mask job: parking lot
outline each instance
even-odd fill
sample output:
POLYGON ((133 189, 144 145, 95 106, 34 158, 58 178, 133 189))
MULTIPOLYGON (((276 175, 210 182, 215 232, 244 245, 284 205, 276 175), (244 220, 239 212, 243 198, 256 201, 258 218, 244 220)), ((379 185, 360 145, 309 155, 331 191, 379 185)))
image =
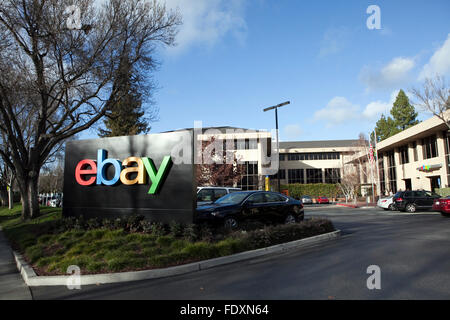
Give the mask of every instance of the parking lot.
POLYGON ((66 299, 264 299, 450 299, 450 257, 448 248, 450 247, 450 220, 432 212, 409 214, 385 211, 380 209, 352 209, 330 205, 318 206, 314 205, 306 208, 306 217, 328 217, 342 233, 342 237, 338 240, 296 251, 229 265, 186 275, 154 280, 109 285, 85 286, 80 290, 70 291, 63 287, 47 287, 31 288, 35 299, 61 298, 66 299), (372 265, 379 266, 381 271, 381 290, 369 290, 366 284, 368 276, 367 268, 372 265))

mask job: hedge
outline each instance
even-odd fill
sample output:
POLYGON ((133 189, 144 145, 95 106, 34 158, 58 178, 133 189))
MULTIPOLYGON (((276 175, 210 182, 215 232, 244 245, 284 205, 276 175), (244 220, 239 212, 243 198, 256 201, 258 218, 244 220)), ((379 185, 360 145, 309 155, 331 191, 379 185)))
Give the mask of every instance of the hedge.
POLYGON ((297 198, 301 198, 301 196, 306 195, 313 197, 325 196, 331 198, 337 198, 340 193, 340 190, 337 184, 289 184, 287 185, 282 185, 281 188, 283 190, 288 190, 291 197, 297 198))
POLYGON ((443 197, 450 196, 450 188, 445 188, 437 189, 437 187, 434 191, 439 195, 443 197))

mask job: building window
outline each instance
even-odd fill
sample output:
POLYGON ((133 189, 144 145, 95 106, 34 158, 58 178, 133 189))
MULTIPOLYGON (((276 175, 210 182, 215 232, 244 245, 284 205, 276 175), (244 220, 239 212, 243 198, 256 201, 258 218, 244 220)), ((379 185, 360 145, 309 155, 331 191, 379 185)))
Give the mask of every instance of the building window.
POLYGON ((437 157, 438 155, 437 144, 437 140, 436 135, 433 135, 433 136, 426 138, 422 140, 423 149, 424 159, 428 159, 437 157))
POLYGON ((388 175, 389 191, 390 191, 395 194, 397 191, 397 182, 396 173, 395 158, 394 151, 391 151, 387 153, 388 163, 388 175))
POLYGON ((340 159, 340 153, 336 152, 330 152, 328 153, 292 153, 288 154, 288 160, 291 161, 305 161, 312 160, 333 160, 340 159))
POLYGON ((288 169, 288 183, 291 184, 297 183, 304 184, 304 170, 302 169, 288 169))
POLYGON ((238 183, 238 187, 242 189, 243 190, 258 190, 258 163, 256 162, 246 162, 245 161, 244 166, 245 173, 240 182, 238 183))
POLYGON ((234 149, 237 150, 253 150, 258 149, 258 140, 256 139, 234 139, 234 149))
POLYGON ((325 169, 325 183, 332 184, 340 183, 340 169, 338 168, 331 168, 329 169, 325 169))
POLYGON ((249 141, 249 145, 248 149, 250 150, 254 150, 258 149, 258 139, 250 139, 249 141))
POLYGON ((399 148, 400 158, 400 164, 405 164, 409 163, 408 148, 408 146, 404 146, 404 147, 399 148))
POLYGON ((306 169, 306 178, 307 184, 311 184, 322 183, 322 170, 320 169, 306 169))
POLYGON ((286 157, 285 158, 286 154, 279 154, 279 161, 285 161, 286 157))
POLYGON ((412 144, 414 158, 414 162, 417 162, 418 160, 417 142, 415 140, 412 144))
POLYGON ((286 171, 284 169, 280 169, 277 174, 270 176, 270 179, 273 180, 277 180, 279 176, 280 181, 281 180, 287 179, 286 178, 286 171))

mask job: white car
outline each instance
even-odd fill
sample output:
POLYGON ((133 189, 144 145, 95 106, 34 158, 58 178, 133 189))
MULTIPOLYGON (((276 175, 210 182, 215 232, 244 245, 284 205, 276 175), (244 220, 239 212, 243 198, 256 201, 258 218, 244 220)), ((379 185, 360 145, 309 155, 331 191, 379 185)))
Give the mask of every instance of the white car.
POLYGON ((397 210, 395 204, 393 200, 393 196, 391 196, 387 198, 380 198, 377 203, 377 206, 384 209, 385 210, 389 210, 393 211, 397 210))
POLYGON ((207 205, 212 203, 221 197, 230 193, 235 192, 241 191, 241 189, 239 188, 223 187, 197 187, 197 204, 198 208, 200 206, 207 205))

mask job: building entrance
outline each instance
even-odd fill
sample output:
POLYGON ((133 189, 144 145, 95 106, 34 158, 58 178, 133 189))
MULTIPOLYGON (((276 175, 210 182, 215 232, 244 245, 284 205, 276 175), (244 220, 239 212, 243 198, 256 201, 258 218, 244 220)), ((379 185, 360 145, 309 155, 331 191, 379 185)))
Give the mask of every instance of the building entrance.
POLYGON ((441 186, 441 181, 440 176, 435 176, 437 177, 430 177, 431 192, 432 191, 433 193, 436 188, 439 189, 441 186))
POLYGON ((407 179, 403 180, 405 181, 405 190, 412 190, 412 184, 411 179, 407 179))

